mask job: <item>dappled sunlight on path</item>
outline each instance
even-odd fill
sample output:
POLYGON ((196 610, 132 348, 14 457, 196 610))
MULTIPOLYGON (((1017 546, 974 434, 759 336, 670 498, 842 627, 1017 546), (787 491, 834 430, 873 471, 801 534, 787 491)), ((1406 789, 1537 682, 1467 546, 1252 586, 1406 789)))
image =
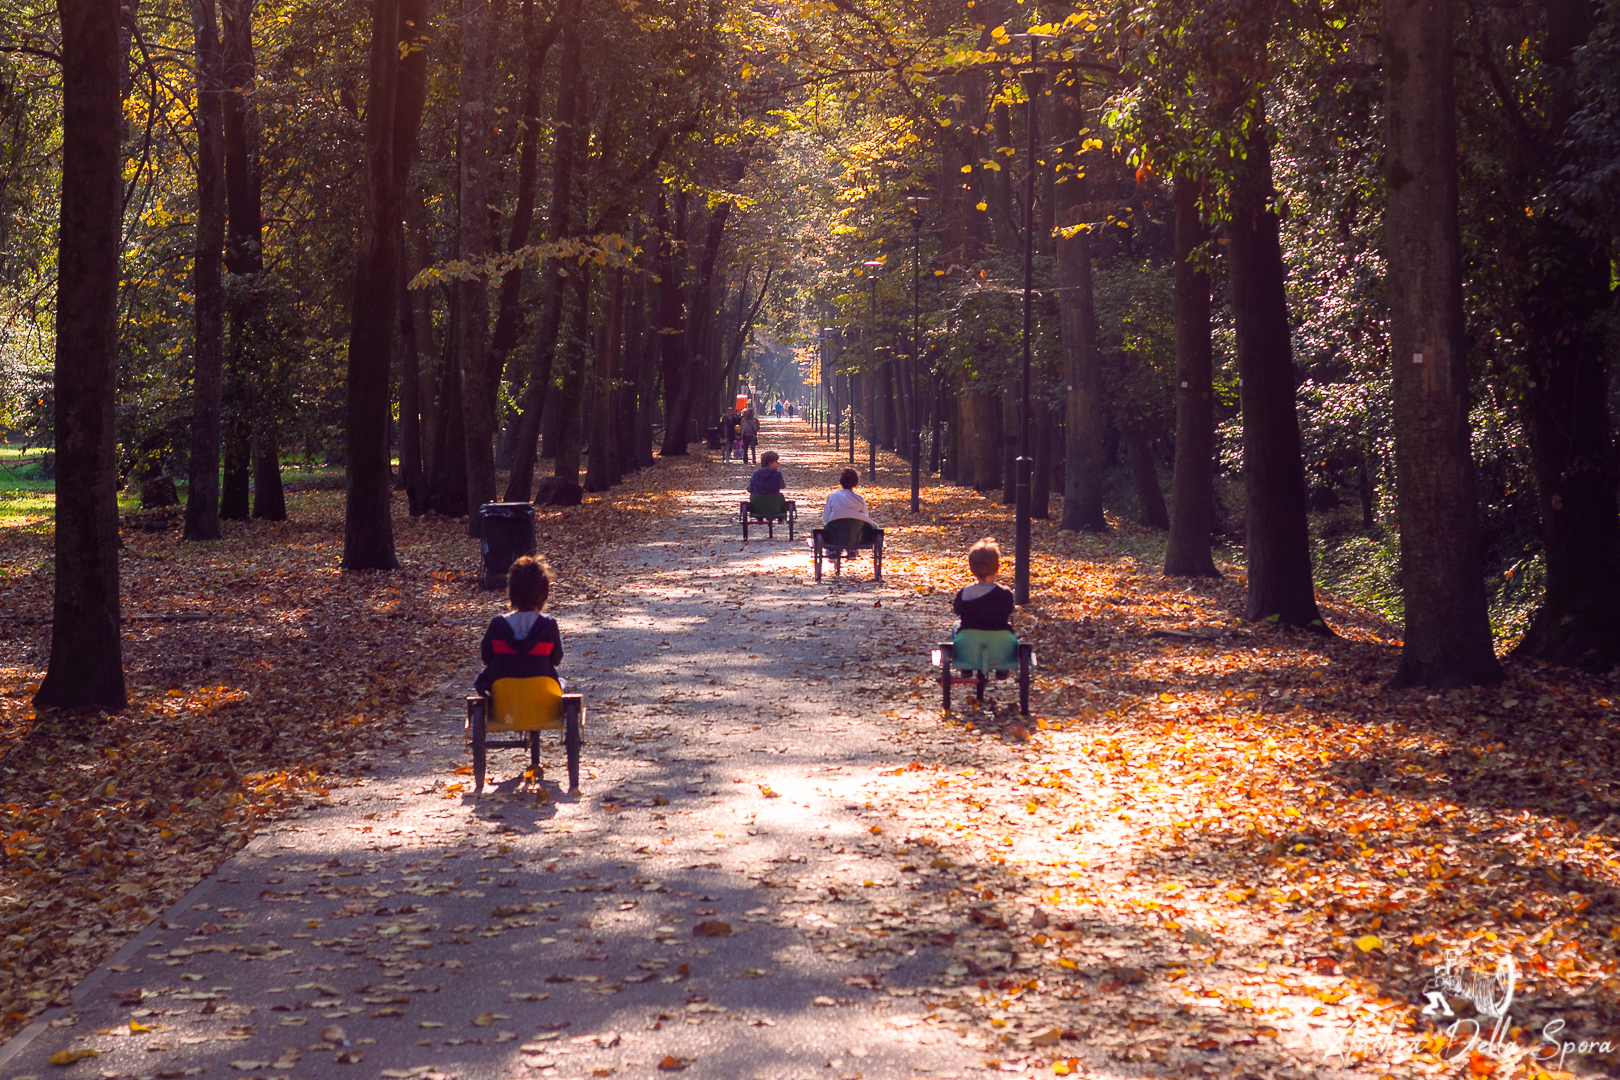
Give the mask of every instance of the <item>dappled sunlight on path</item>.
MULTIPOLYGON (((1012 535, 1006 509, 972 492, 925 482, 921 514, 910 515, 905 464, 887 453, 863 490, 888 533, 882 584, 864 557, 814 585, 807 539, 846 459, 799 422, 767 420, 760 449, 778 449, 799 515, 795 538, 742 537, 737 512, 752 465, 715 462, 701 451, 633 478, 634 496, 607 495, 548 519, 556 534, 590 539, 542 546, 562 571, 550 607, 564 628, 564 674, 589 702, 582 792, 562 793, 560 750, 548 743, 539 780, 516 751, 493 751, 486 794, 472 797, 460 713, 474 663, 407 716, 408 746, 386 769, 259 838, 75 997, 73 1025, 42 1030, 0 1076, 41 1075, 50 1052, 93 1048, 107 1077, 231 1075, 448 1080, 605 1076, 955 1078, 995 1071, 1117 1077, 1350 1075, 1359 1051, 1380 1075, 1417 1076, 1455 1067, 1412 1045, 1357 1050, 1373 1022, 1409 1024, 1439 945, 1542 921, 1525 966, 1526 1030, 1557 1013, 1600 1031, 1612 998, 1612 961, 1601 953, 1614 875, 1607 821, 1578 837, 1551 813, 1466 805, 1467 785, 1433 788, 1446 756, 1469 752, 1462 732, 1437 725, 1464 708, 1504 717, 1518 700, 1380 694, 1376 680, 1391 658, 1376 622, 1340 606, 1349 636, 1331 639, 1240 626, 1231 616, 1239 581, 1191 585, 1158 577, 1153 535, 1126 527, 1099 539, 1036 526, 1035 598, 1014 622, 1042 650, 1033 717, 1018 718, 1011 683, 993 687, 985 705, 942 717, 928 648, 949 630, 949 598, 973 538, 1012 535), (1523 864, 1500 856, 1511 844, 1536 845, 1523 864)), ((483 596, 468 626, 501 606, 483 596)))

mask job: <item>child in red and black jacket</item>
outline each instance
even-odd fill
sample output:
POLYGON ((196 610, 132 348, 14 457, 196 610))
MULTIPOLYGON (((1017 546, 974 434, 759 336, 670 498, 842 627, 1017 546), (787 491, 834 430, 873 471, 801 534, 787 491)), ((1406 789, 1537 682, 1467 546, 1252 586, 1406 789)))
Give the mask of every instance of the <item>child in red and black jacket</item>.
POLYGON ((507 575, 511 612, 493 617, 480 645, 481 658, 486 666, 475 681, 475 691, 486 694, 498 678, 557 677, 555 668, 562 660, 562 645, 556 620, 540 613, 548 597, 554 574, 548 564, 531 556, 522 556, 513 563, 507 575))

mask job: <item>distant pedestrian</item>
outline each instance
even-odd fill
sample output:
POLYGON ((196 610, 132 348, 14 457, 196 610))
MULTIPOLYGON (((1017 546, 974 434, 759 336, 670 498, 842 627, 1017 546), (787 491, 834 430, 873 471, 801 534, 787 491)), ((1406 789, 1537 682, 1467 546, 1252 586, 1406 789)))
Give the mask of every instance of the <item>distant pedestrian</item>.
POLYGON ((743 415, 741 423, 741 435, 745 462, 752 460, 757 461, 757 448, 760 425, 754 410, 750 407, 743 415))
POLYGON ((735 443, 738 439, 739 418, 735 410, 728 410, 723 416, 721 421, 720 430, 722 445, 722 462, 729 462, 732 457, 735 443))

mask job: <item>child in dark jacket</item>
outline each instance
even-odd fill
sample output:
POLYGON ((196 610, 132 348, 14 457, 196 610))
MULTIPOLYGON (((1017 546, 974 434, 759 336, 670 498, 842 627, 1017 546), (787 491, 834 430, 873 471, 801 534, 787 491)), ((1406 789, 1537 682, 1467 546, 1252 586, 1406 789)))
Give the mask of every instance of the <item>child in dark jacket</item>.
POLYGON ((553 574, 548 564, 531 556, 523 556, 513 563, 507 575, 511 612, 492 618, 480 646, 481 658, 486 666, 475 681, 475 691, 486 694, 495 681, 503 678, 556 677, 556 666, 562 660, 562 645, 556 620, 540 613, 548 597, 553 574))
POLYGON ((1015 599, 1012 592, 994 582, 999 571, 1000 551, 994 538, 984 538, 975 544, 968 553, 969 568, 975 579, 975 583, 959 591, 953 601, 953 611, 962 620, 958 630, 1011 631, 1010 617, 1015 609, 1015 599))
POLYGON ((751 476, 747 489, 751 495, 772 495, 781 494, 784 489, 784 479, 780 471, 779 454, 774 451, 766 451, 760 458, 760 466, 751 476))

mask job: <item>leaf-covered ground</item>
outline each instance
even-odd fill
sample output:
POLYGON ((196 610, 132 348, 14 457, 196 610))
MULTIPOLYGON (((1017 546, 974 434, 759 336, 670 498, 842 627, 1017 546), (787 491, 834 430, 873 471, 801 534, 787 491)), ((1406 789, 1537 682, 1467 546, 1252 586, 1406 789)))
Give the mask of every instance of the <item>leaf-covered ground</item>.
MULTIPOLYGON (((1164 579, 1158 536, 1122 523, 1106 537, 1074 537, 1037 523, 1034 602, 1016 620, 1041 657, 1033 721, 1016 717, 1011 683, 993 687, 990 708, 942 714, 925 641, 873 642, 890 686, 858 704, 912 729, 916 754, 871 774, 863 791, 885 823, 870 830, 898 877, 926 881, 927 911, 890 896, 873 909, 879 927, 929 924, 926 946, 950 953, 942 990, 920 995, 919 1030, 957 1033, 997 1070, 1125 1074, 1304 1076, 1322 1064, 1381 1074, 1539 1075, 1559 1065, 1541 1034, 1559 1021, 1558 1040, 1611 1042, 1564 1055, 1563 1069, 1592 1076, 1615 1070, 1620 1033, 1617 961, 1613 680, 1512 661, 1503 687, 1440 694, 1386 691, 1397 631, 1329 598, 1323 609, 1339 636, 1326 638, 1241 624, 1241 566, 1216 583, 1164 579), (1446 951, 1466 947, 1484 964, 1510 952, 1517 962, 1511 1029, 1498 1047, 1465 1046, 1473 1007, 1453 993, 1460 1040, 1419 1015, 1446 951)), ((294 526, 245 525, 221 545, 183 546, 174 533, 130 536, 129 613, 208 613, 209 622, 131 624, 127 658, 138 706, 115 720, 35 719, 25 700, 44 660, 45 628, 7 623, 4 786, 7 1023, 14 1028, 245 837, 256 820, 362 768, 406 700, 465 668, 487 605, 472 598, 470 545, 455 522, 401 523, 402 575, 337 575, 338 498, 316 493, 294 502, 294 526)), ((1008 509, 971 492, 932 487, 913 522, 899 463, 888 457, 867 493, 889 528, 885 578, 939 604, 941 631, 972 540, 1012 534, 1008 509)), ((545 516, 543 545, 590 594, 591 556, 649 537, 678 487, 713 483, 703 456, 633 479, 630 494, 545 516)), ((3 537, 9 613, 49 610, 42 538, 14 531, 3 537)), ((862 904, 860 881, 851 889, 802 884, 825 903, 862 904)), ((882 978, 870 972, 849 985, 876 993, 882 978)), ((822 484, 792 471, 789 491, 822 484)))
MULTIPOLYGON (((873 784, 873 796, 908 821, 912 837, 954 863, 1001 866, 1002 879, 977 897, 975 924, 1020 926, 1022 940, 1062 964, 1064 947, 1096 935, 1120 939, 1119 962, 1100 971, 1085 1011, 1097 1026, 1113 1011, 1122 1056, 1148 1062, 1163 1054, 1178 1015, 1224 1013, 1232 1018, 1230 1043, 1261 1047, 1278 1026, 1322 1021, 1333 1059, 1431 1073, 1460 1067, 1500 1077, 1556 1072, 1555 1041, 1604 1043, 1562 1056, 1564 1069, 1594 1075, 1620 1067, 1620 883, 1616 680, 1513 659, 1501 687, 1442 692, 1386 690, 1398 653, 1398 630, 1325 596, 1324 614, 1339 636, 1329 638, 1242 623, 1243 568, 1224 563, 1220 582, 1164 578, 1160 537, 1119 521, 1107 537, 1076 536, 1037 522, 1032 602, 1014 623, 1040 650, 1039 691, 1028 730, 1004 704, 1016 700, 1008 683, 991 692, 999 711, 960 710, 942 722, 970 726, 976 739, 1021 743, 1023 754, 913 765, 873 784), (1470 1042, 1466 1018, 1448 1042, 1420 1013, 1437 966, 1459 948, 1485 969, 1510 952, 1517 967, 1511 1031, 1495 1050, 1470 1042)), ((1012 536, 1011 508, 959 489, 934 495, 921 526, 893 531, 890 566, 944 599, 964 580, 960 555, 980 535, 1012 536)), ((938 707, 938 684, 919 680, 914 698, 925 715, 938 707)), ((1006 1007, 997 980, 984 979, 983 1011, 1006 1007)), ((890 520, 906 521, 902 491, 881 500, 890 520)), ((1453 995, 1459 1018, 1475 1011, 1453 995)))
MULTIPOLYGON (((0 531, 0 1040, 14 1032, 240 845, 264 818, 323 795, 329 784, 367 768, 370 756, 395 739, 402 708, 466 667, 488 614, 476 593, 476 544, 465 536, 465 523, 442 518, 409 519, 396 495, 396 540, 404 569, 395 574, 341 574, 342 493, 329 483, 289 495, 289 521, 226 523, 224 539, 198 545, 180 539, 179 515, 149 512, 125 518, 122 651, 132 706, 123 715, 39 712, 30 703, 49 656, 52 574, 49 518, 12 518, 0 531)), ((633 478, 613 502, 594 499, 575 511, 541 510, 537 525, 558 569, 587 588, 594 579, 590 553, 610 539, 631 538, 653 527, 667 508, 667 494, 655 488, 655 477, 633 478)), ((656 486, 677 485, 685 462, 663 468, 656 486)))

